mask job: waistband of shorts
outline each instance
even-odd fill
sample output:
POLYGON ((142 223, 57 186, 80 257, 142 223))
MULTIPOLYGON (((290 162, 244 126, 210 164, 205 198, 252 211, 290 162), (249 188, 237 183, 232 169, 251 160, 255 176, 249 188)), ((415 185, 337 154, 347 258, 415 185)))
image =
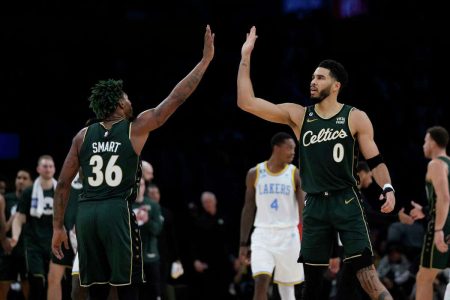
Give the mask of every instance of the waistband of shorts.
POLYGON ((316 196, 322 196, 327 197, 331 196, 345 192, 349 191, 348 192, 356 190, 356 187, 352 186, 350 186, 345 188, 337 190, 326 191, 315 193, 307 193, 307 195, 316 196))

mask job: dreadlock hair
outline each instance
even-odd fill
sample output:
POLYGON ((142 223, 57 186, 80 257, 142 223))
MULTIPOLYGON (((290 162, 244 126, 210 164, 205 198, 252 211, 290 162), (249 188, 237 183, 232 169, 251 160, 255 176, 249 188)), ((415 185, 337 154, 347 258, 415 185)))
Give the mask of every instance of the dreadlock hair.
POLYGON ((341 83, 341 89, 347 85, 348 81, 348 74, 342 64, 334 60, 328 59, 327 60, 323 60, 319 65, 318 67, 321 67, 329 70, 330 72, 330 76, 334 78, 337 81, 341 83))
POLYGON ((91 88, 91 94, 89 98, 90 104, 89 106, 100 120, 104 119, 113 113, 116 108, 119 101, 124 95, 123 89, 123 80, 118 80, 109 79, 107 80, 101 80, 91 88))

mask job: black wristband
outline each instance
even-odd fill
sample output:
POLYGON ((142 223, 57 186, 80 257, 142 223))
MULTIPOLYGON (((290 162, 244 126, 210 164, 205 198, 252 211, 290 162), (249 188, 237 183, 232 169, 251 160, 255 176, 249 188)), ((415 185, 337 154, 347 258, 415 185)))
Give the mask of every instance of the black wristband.
POLYGON ((385 195, 389 192, 394 192, 395 194, 395 191, 392 186, 391 184, 385 184, 383 188, 383 195, 385 195))

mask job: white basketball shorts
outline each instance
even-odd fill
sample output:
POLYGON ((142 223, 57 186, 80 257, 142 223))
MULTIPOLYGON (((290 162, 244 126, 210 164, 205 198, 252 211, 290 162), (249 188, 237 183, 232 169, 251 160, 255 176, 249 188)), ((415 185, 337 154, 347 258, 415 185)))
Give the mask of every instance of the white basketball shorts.
POLYGON ((257 227, 252 234, 251 239, 251 266, 253 277, 263 274, 271 276, 274 272, 274 282, 279 284, 288 285, 294 285, 304 281, 304 276, 303 265, 297 262, 300 251, 300 239, 297 227, 279 228, 265 228, 257 227))

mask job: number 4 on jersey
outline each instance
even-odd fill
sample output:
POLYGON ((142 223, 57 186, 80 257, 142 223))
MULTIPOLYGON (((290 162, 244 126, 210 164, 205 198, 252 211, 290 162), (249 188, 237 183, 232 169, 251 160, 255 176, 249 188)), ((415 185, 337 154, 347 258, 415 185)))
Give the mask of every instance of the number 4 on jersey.
POLYGON ((279 206, 278 204, 278 200, 276 199, 274 199, 270 205, 271 208, 277 211, 279 206))

